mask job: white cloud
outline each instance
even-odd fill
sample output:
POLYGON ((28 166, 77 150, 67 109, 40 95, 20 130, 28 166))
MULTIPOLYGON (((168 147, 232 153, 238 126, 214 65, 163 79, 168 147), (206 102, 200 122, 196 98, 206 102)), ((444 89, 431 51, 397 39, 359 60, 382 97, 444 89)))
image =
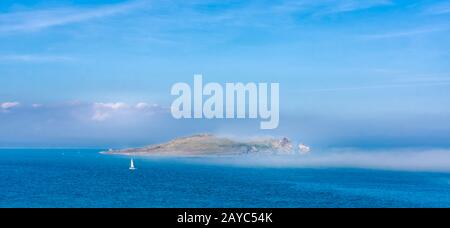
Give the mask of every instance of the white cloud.
POLYGON ((138 103, 135 107, 138 109, 145 109, 150 107, 150 105, 149 104, 144 102, 142 102, 138 103))
POLYGON ((33 106, 31 107, 35 108, 39 108, 43 106, 42 104, 38 104, 36 103, 31 105, 33 106))
POLYGON ((97 121, 103 121, 111 117, 112 114, 117 111, 127 109, 130 107, 125 103, 121 102, 118 102, 114 103, 93 103, 94 113, 92 117, 92 120, 97 121))
POLYGON ((140 109, 146 109, 159 108, 159 105, 157 104, 149 104, 145 102, 141 102, 137 104, 136 104, 135 108, 140 109))
POLYGON ((0 108, 6 110, 16 107, 17 107, 21 104, 18 102, 3 102, 5 103, 0 103, 0 108))
POLYGON ((59 8, 40 10, 34 10, 17 12, 13 12, 0 14, 0 32, 11 32, 32 31, 36 31, 51 27, 87 21, 93 19, 111 16, 130 11, 144 5, 148 1, 132 1, 111 5, 107 5, 95 8, 59 8))
POLYGON ((116 110, 128 108, 128 105, 125 103, 121 102, 118 102, 114 103, 94 103, 94 108, 99 109, 109 109, 116 110))

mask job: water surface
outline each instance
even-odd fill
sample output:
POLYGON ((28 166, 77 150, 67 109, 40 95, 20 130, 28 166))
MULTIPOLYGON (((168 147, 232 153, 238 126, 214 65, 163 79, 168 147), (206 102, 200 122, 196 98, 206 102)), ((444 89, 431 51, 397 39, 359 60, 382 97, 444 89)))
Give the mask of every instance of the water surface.
POLYGON ((167 159, 155 158, 149 159, 137 158, 134 163, 138 169, 134 171, 128 170, 129 157, 98 154, 99 150, 75 149, 2 149, 0 153, 0 207, 450 207, 450 173, 390 171, 342 168, 320 168, 239 166, 205 162, 199 162, 202 158, 167 159))

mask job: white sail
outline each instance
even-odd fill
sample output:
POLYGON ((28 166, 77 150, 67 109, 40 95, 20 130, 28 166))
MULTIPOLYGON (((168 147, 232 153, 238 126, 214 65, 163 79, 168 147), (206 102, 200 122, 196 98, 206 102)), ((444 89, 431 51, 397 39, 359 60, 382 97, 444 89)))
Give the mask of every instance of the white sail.
POLYGON ((133 170, 135 169, 134 164, 133 158, 132 160, 131 158, 130 164, 130 168, 128 169, 133 170))

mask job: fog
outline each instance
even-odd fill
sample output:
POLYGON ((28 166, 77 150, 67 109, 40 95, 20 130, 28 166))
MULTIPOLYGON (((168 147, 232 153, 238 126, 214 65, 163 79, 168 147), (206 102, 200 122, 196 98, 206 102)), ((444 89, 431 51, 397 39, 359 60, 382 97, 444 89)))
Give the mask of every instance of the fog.
POLYGON ((246 167, 277 168, 355 168, 406 171, 422 171, 445 172, 450 172, 450 150, 444 149, 415 149, 411 150, 405 149, 373 150, 343 149, 333 149, 328 151, 318 151, 305 155, 269 155, 265 156, 259 155, 228 157, 198 158, 188 158, 184 161, 199 163, 219 165, 246 167))

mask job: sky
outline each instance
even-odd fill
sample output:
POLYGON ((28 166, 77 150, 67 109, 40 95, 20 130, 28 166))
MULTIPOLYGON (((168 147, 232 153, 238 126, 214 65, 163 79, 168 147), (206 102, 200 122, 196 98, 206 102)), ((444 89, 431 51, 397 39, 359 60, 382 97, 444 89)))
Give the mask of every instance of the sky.
POLYGON ((99 1, 75 0, 69 1, 1 0, 0 5, 0 147, 117 147, 140 146, 194 133, 207 132, 228 135, 257 136, 262 135, 283 136, 318 147, 450 147, 450 2, 430 0, 423 1, 385 0, 321 0, 221 1, 199 0, 187 1, 161 0, 99 1), (170 87, 179 81, 192 84, 193 74, 202 74, 205 82, 280 82, 280 126, 274 130, 259 130, 259 120, 173 120, 168 109, 174 97, 170 95, 170 87))

